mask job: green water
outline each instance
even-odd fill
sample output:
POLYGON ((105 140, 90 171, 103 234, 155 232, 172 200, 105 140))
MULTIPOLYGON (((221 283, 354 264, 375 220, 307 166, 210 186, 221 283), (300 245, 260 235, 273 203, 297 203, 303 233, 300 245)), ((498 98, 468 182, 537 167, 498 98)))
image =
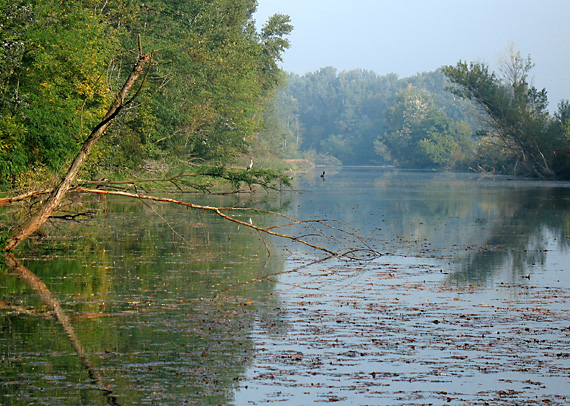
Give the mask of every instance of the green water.
MULTIPOLYGON (((248 334, 257 316, 270 306, 275 307, 280 299, 273 297, 273 283, 265 280, 251 285, 247 283, 281 267, 282 259, 276 253, 268 258, 264 244, 257 234, 211 215, 171 206, 109 198, 106 207, 101 203, 89 205, 90 209, 97 211, 95 217, 84 224, 55 223, 45 228, 49 236, 41 241, 32 241, 19 249, 18 256, 23 264, 38 276, 61 304, 99 379, 94 381, 71 344, 68 334, 35 289, 5 268, 0 274, 0 298, 4 307, 0 311, 0 403, 4 405, 141 404, 179 404, 197 402, 201 404, 226 404, 232 399, 234 388, 250 362, 254 344, 248 334)), ((234 197, 205 203, 237 204, 234 197)), ((261 223, 263 215, 248 214, 261 223)), ((194 195, 180 197, 195 200, 194 195)))

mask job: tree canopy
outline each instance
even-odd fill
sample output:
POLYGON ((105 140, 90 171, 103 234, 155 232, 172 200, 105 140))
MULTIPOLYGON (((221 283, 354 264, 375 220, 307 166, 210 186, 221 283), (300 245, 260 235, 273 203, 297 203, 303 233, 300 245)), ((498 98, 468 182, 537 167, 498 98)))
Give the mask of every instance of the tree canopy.
POLYGON ((561 101, 555 114, 549 113, 546 89, 538 89, 530 84, 529 73, 534 65, 529 57, 525 59, 512 47, 505 57, 499 73, 491 72, 486 64, 478 62, 467 63, 461 61, 455 66, 445 66, 436 71, 423 73, 407 78, 399 78, 394 74, 381 76, 370 71, 358 70, 339 72, 330 66, 302 76, 289 75, 287 87, 280 94, 276 102, 277 116, 288 131, 283 131, 284 141, 297 147, 288 149, 290 153, 308 152, 336 157, 346 165, 386 164, 409 168, 470 170, 522 175, 551 179, 570 179, 570 102, 561 101))
POLYGON ((29 2, 0 0, 0 145, 0 179, 4 185, 13 184, 27 172, 41 168, 56 170, 74 155, 94 124, 102 117, 117 87, 129 73, 137 45, 136 37, 140 34, 146 48, 155 49, 154 65, 138 104, 125 113, 98 146, 94 161, 88 166, 91 173, 127 170, 142 166, 145 159, 222 159, 246 151, 264 126, 263 120, 265 108, 285 76, 277 64, 289 43, 286 37, 293 30, 288 16, 275 14, 257 31, 253 17, 257 4, 256 0, 200 0, 180 1, 152 0, 148 1, 128 0, 105 2, 94 0, 69 1, 37 0, 29 2))
POLYGON ((291 130, 290 142, 296 142, 301 151, 313 151, 318 154, 331 155, 341 160, 343 164, 364 165, 378 163, 420 168, 425 167, 451 167, 459 165, 470 146, 469 140, 470 128, 475 122, 468 112, 471 107, 469 103, 456 101, 445 89, 447 82, 444 75, 439 71, 420 74, 413 77, 400 79, 396 74, 381 76, 370 71, 358 70, 338 72, 331 66, 303 76, 291 75, 288 79, 288 84, 277 100, 282 122, 291 130), (415 117, 416 122, 412 123, 409 116, 414 108, 414 100, 425 104, 429 114, 415 117), (398 138, 397 133, 408 132, 411 138, 398 138))
POLYGON ((454 121, 436 106, 434 99, 428 91, 410 88, 398 93, 393 103, 387 110, 385 116, 385 132, 375 142, 375 151, 387 162, 408 168, 458 168, 466 160, 466 156, 472 148, 471 129, 466 123, 454 121))
POLYGON ((486 64, 478 62, 467 63, 460 61, 454 66, 446 66, 443 70, 446 75, 456 86, 450 90, 460 97, 473 101, 479 108, 483 119, 487 125, 480 133, 482 137, 480 141, 480 161, 488 167, 506 172, 517 173, 544 178, 568 178, 570 165, 569 156, 570 139, 568 131, 569 103, 562 101, 556 114, 552 117, 547 109, 548 103, 546 88, 540 90, 529 84, 529 73, 534 65, 529 57, 525 58, 518 51, 511 49, 502 66, 502 75, 490 71, 486 64))

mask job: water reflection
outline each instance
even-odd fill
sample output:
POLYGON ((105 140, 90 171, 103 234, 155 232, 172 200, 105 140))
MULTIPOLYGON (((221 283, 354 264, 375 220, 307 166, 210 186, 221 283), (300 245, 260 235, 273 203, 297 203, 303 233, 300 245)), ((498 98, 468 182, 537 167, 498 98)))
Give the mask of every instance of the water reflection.
MULTIPOLYGON (((96 370, 77 335, 69 318, 62 308, 60 304, 40 278, 28 269, 12 254, 6 254, 4 259, 11 273, 15 276, 37 295, 42 302, 55 317, 67 336, 81 363, 87 372, 92 383, 105 394, 109 404, 116 405, 116 398, 112 395, 112 391, 107 388, 102 379, 98 371, 96 370)), ((6 303, 6 308, 11 308, 6 303)), ((16 312, 21 311, 15 308, 16 312)))
MULTIPOLYGON (((4 305, 0 309, 0 403, 8 405, 47 404, 108 404, 115 401, 119 404, 229 404, 252 357, 254 346, 251 336, 252 328, 265 328, 270 335, 282 327, 279 300, 273 294, 274 281, 262 276, 282 267, 282 259, 277 254, 267 258, 264 245, 256 233, 240 231, 237 226, 214 217, 162 205, 149 205, 109 198, 107 209, 91 225, 58 224, 42 242, 29 241, 21 252, 23 260, 9 259, 20 274, 4 269, 0 274, 0 299, 4 305), (54 311, 57 318, 46 317, 47 312, 54 311), (259 283, 249 284, 255 278, 259 283)), ((253 221, 264 222, 263 215, 259 214, 253 221)))
POLYGON ((387 255, 401 255, 439 258, 447 271, 453 271, 450 281, 457 283, 485 283, 509 269, 513 278, 526 277, 544 263, 547 252, 567 252, 570 244, 570 185, 566 183, 543 182, 468 174, 402 171, 378 168, 342 168, 335 173, 328 171, 327 182, 323 184, 317 176, 310 176, 299 180, 298 187, 305 191, 293 208, 293 215, 300 218, 321 216, 341 219, 359 229, 374 242, 377 249, 387 255))
MULTIPOLYGON (((256 233, 210 215, 159 204, 109 198, 104 211, 98 203, 91 208, 100 212, 90 225, 54 223, 47 239, 27 242, 21 250, 21 264, 38 276, 51 293, 47 295, 4 268, 0 273, 0 403, 8 405, 45 404, 75 404, 104 405, 115 399, 118 404, 231 404, 257 353, 254 337, 286 337, 291 320, 270 276, 284 270, 284 259, 275 252, 268 258, 264 243, 256 233), (59 306, 62 315, 56 320, 45 315, 59 306), (61 326, 71 326, 73 333, 63 334, 61 326)), ((300 193, 286 193, 270 201, 249 202, 262 209, 278 209, 298 219, 338 219, 354 227, 368 239, 372 247, 388 256, 410 257, 410 264, 425 259, 448 274, 448 281, 461 286, 474 284, 489 285, 495 278, 534 278, 537 271, 567 259, 570 231, 570 189, 567 184, 533 182, 463 174, 394 171, 375 168, 326 169, 326 183, 318 176, 323 172, 297 179, 300 193)), ((203 196, 202 204, 230 206, 242 203, 238 197, 203 196)), ((359 260, 356 265, 338 262, 336 267, 364 276, 366 269, 359 260)), ((289 262, 306 263, 305 246, 287 247, 294 254, 289 262)), ((329 284, 328 264, 319 263, 316 284, 329 284)), ((268 225, 273 221, 260 213, 248 213, 245 221, 268 225)), ((393 260, 401 264, 384 273, 406 271, 407 261, 393 260)), ((352 279, 350 289, 364 292, 358 278, 352 279)), ((309 276, 292 273, 288 280, 298 283, 309 276)), ((378 268, 391 261, 384 258, 366 265, 378 268)), ((377 297, 375 303, 393 300, 390 295, 377 297)), ((304 298, 299 311, 306 312, 304 298)), ((334 306, 330 317, 339 316, 334 306)))

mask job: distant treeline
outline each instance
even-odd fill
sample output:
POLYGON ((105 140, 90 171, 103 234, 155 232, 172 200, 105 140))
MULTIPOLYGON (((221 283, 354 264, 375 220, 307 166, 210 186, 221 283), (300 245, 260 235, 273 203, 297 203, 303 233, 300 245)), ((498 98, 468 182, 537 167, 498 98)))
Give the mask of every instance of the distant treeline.
POLYGON ((115 122, 92 158, 84 176, 130 171, 142 168, 147 160, 172 162, 197 158, 225 160, 248 150, 264 125, 264 112, 285 76, 277 64, 289 43, 286 37, 292 29, 287 16, 275 14, 257 31, 253 17, 257 4, 256 0, 193 0, 183 1, 161 0, 119 0, 110 2, 98 0, 0 0, 0 184, 7 188, 32 175, 59 169, 77 152, 80 144, 102 117, 132 67, 138 52, 137 38, 140 34, 145 52, 155 49, 154 62, 142 92, 130 110, 115 122))
POLYGON ((371 71, 357 70, 338 72, 331 66, 303 76, 290 75, 286 86, 277 101, 282 121, 288 124, 299 141, 299 150, 331 155, 348 165, 393 164, 404 167, 445 167, 454 166, 464 159, 465 151, 473 148, 473 142, 470 137, 472 127, 478 123, 472 114, 473 104, 462 101, 445 90, 447 80, 440 71, 420 74, 410 78, 399 79, 396 74, 380 76, 371 71), (443 150, 433 151, 432 145, 443 150))
POLYGON ((434 72, 423 73, 409 78, 399 78, 394 74, 380 76, 370 71, 360 70, 341 72, 329 67, 301 76, 289 75, 287 86, 279 95, 276 102, 278 114, 288 133, 288 142, 295 145, 299 151, 317 156, 332 156, 349 165, 386 164, 404 168, 422 168, 487 171, 494 173, 507 173, 546 178, 570 178, 570 108, 568 102, 562 100, 555 115, 549 115, 545 90, 538 90, 528 84, 527 77, 532 65, 529 58, 522 58, 518 52, 513 51, 505 60, 502 76, 490 72, 484 64, 467 64, 459 62, 456 67, 446 66, 434 72))

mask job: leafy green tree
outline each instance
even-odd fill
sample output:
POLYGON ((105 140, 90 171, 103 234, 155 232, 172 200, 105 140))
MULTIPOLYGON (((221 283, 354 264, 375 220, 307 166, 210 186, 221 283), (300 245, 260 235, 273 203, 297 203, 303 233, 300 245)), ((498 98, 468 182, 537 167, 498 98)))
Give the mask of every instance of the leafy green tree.
POLYGON ((563 146, 556 148, 553 153, 552 167, 556 174, 556 177, 560 179, 570 179, 570 102, 567 100, 562 100, 558 106, 558 111, 555 113, 551 131, 562 139, 563 146))
POLYGON ((153 69, 139 103, 123 115, 98 146, 89 169, 91 173, 121 171, 140 168, 146 158, 175 160, 196 157, 207 159, 227 159, 248 149, 264 127, 264 112, 284 75, 275 63, 289 44, 286 36, 293 30, 286 15, 272 16, 260 32, 256 30, 253 17, 257 4, 255 0, 119 0, 111 2, 92 0, 75 1, 35 0, 28 3, 0 0, 0 57, 0 82, 0 179, 13 183, 23 171, 42 165, 54 171, 70 158, 91 128, 103 114, 116 88, 130 72, 132 52, 141 33, 144 47, 157 50, 153 69))
POLYGON ((110 164, 126 161, 116 157, 129 155, 156 158, 164 156, 186 159, 190 156, 207 159, 225 159, 247 150, 263 127, 263 112, 283 76, 275 63, 289 44, 285 37, 292 29, 287 16, 277 15, 271 17, 259 34, 256 30, 253 18, 257 3, 253 0, 177 1, 152 0, 140 5, 137 15, 133 20, 131 34, 143 31, 145 40, 152 47, 158 49, 152 95, 147 102, 151 107, 145 111, 135 111, 122 127, 117 127, 109 140, 107 151, 118 156, 109 158, 110 164))
POLYGON ((284 95, 298 106, 298 126, 302 141, 300 146, 303 151, 312 150, 321 154, 331 154, 346 164, 369 164, 376 158, 373 149, 373 140, 382 132, 383 120, 383 112, 397 82, 396 74, 381 77, 369 71, 359 70, 338 73, 333 67, 327 67, 300 77, 295 75, 289 76, 287 88, 283 91, 284 95))
POLYGON ((264 114, 264 129, 259 133, 255 145, 252 149, 253 155, 259 157, 273 158, 277 157, 282 158, 299 158, 300 151, 301 137, 298 118, 298 106, 296 100, 286 95, 280 91, 276 96, 272 103, 269 103, 264 114))
POLYGON ((3 22, 1 52, 5 62, 0 70, 3 84, 0 126, 0 176, 4 182, 14 182, 19 173, 34 166, 43 166, 53 169, 58 168, 75 153, 79 144, 102 115, 111 98, 102 76, 106 65, 118 48, 118 43, 112 35, 113 30, 106 26, 94 12, 75 2, 62 2, 46 0, 32 2, 26 5, 3 2, 3 22))
POLYGON ((33 17, 30 6, 23 3, 1 0, 0 5, 0 174, 0 184, 5 182, 14 183, 18 173, 26 169, 28 158, 25 150, 26 130, 23 120, 22 109, 26 104, 26 98, 20 90, 19 79, 24 70, 22 61, 25 50, 25 32, 29 25, 33 23, 33 17))
POLYGON ((476 103, 482 112, 487 125, 483 132, 483 145, 499 149, 491 156, 502 157, 500 164, 505 170, 544 178, 552 178, 556 176, 556 170, 552 165, 557 150, 561 151, 569 144, 560 128, 557 130, 547 109, 548 103, 546 89, 539 90, 529 84, 528 75, 533 66, 530 57, 526 58, 521 57, 520 53, 512 49, 502 68, 503 73, 502 77, 489 70, 488 66, 479 62, 473 63, 460 62, 455 66, 447 66, 442 69, 445 75, 457 86, 451 89, 453 93, 476 103))
POLYGON ((285 37, 292 32, 293 27, 290 23, 290 17, 282 14, 274 14, 267 22, 261 30, 260 38, 262 47, 261 50, 261 56, 262 60, 261 69, 265 84, 265 89, 272 90, 277 86, 281 84, 284 76, 283 72, 276 64, 277 61, 282 61, 282 53, 289 48, 291 42, 285 37))
POLYGON ((393 104, 386 111, 386 132, 375 141, 375 151, 382 157, 384 161, 401 167, 416 168, 455 168, 465 161, 472 143, 469 136, 471 130, 466 124, 456 123, 440 110, 436 106, 430 93, 424 90, 415 89, 410 86, 398 96, 393 104))

